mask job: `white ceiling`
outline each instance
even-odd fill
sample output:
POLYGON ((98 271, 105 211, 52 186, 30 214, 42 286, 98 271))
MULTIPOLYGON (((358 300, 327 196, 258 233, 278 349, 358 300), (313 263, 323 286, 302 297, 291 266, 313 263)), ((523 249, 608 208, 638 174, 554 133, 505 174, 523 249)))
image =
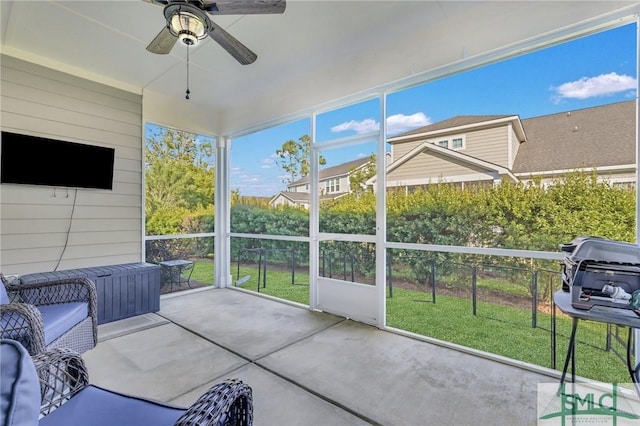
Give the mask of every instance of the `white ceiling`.
POLYGON ((393 1, 322 1, 288 0, 285 13, 273 15, 213 16, 212 19, 258 55, 257 62, 242 66, 217 44, 208 38, 190 50, 190 100, 185 100, 186 78, 186 47, 177 43, 170 55, 155 55, 144 49, 164 25, 163 7, 140 0, 112 1, 52 1, 0 0, 1 52, 10 55, 144 95, 145 118, 151 121, 210 134, 230 134, 289 117, 298 112, 364 94, 374 89, 396 87, 461 67, 466 67, 561 38, 573 36, 586 28, 622 19, 640 11, 638 1, 393 1))

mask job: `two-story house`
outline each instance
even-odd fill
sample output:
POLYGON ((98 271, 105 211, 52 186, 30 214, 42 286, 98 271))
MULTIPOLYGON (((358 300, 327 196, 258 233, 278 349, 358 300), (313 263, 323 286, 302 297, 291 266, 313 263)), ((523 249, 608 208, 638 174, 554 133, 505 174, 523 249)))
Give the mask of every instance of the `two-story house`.
MULTIPOLYGON (((391 148, 389 161, 386 170, 388 187, 397 187, 409 190, 420 186, 443 182, 460 185, 494 185, 503 181, 526 182, 539 177, 544 184, 573 171, 596 171, 600 179, 605 179, 614 184, 635 184, 636 105, 634 100, 572 111, 567 111, 523 120, 514 115, 458 116, 410 131, 388 139, 391 148)), ((373 185, 376 181, 374 176, 366 183, 373 185)))
MULTIPOLYGON (((319 170, 320 201, 333 200, 337 199, 349 193, 351 184, 350 177, 353 172, 363 167, 372 160, 369 156, 319 170)), ((309 208, 310 199, 310 176, 303 176, 303 177, 289 184, 286 191, 282 191, 272 197, 269 203, 272 206, 280 206, 284 205, 309 208)))

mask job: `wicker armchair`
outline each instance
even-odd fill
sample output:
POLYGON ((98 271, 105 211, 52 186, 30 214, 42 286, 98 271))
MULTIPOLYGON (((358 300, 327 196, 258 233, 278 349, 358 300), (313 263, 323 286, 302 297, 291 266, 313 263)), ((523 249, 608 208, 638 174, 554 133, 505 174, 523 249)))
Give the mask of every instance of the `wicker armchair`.
POLYGON ((50 348, 66 348, 82 353, 95 347, 97 340, 97 299, 95 283, 85 278, 68 278, 41 283, 24 284, 19 282, 8 283, 0 273, 1 284, 0 289, 0 338, 18 340, 32 356, 50 348))
POLYGON ((174 407, 166 404, 111 391, 89 384, 88 374, 84 362, 79 354, 63 349, 54 349, 34 356, 33 361, 40 379, 41 393, 40 426, 63 425, 67 426, 92 424, 92 426, 133 425, 150 425, 201 426, 226 425, 251 426, 253 421, 253 410, 252 389, 246 384, 236 379, 229 379, 214 385, 192 405, 186 409, 174 407))

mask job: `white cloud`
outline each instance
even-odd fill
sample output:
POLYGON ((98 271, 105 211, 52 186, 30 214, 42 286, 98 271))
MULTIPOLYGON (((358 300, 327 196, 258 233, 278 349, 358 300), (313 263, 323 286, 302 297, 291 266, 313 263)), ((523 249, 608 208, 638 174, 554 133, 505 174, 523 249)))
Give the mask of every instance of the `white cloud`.
POLYGON ((370 118, 360 121, 350 120, 350 121, 342 123, 331 128, 331 131, 336 133, 350 130, 354 131, 358 134, 361 134, 375 131, 379 129, 379 123, 375 120, 370 118))
POLYGON ((387 133, 391 135, 400 133, 431 124, 431 119, 422 112, 418 112, 411 115, 397 114, 387 117, 387 133))
POLYGON ((554 100, 559 101, 569 98, 576 99, 586 99, 592 97, 601 97, 628 90, 635 90, 637 83, 635 78, 627 75, 620 75, 613 72, 608 74, 604 74, 594 77, 583 77, 575 81, 567 82, 556 87, 551 87, 551 91, 555 92, 554 100))
POLYGON ((265 158, 261 160, 261 166, 259 166, 263 169, 269 169, 273 167, 275 163, 273 158, 271 157, 269 158, 265 158))
MULTIPOLYGON (((399 114, 392 115, 387 118, 387 130, 389 134, 395 134, 430 124, 431 122, 430 118, 420 111, 411 115, 399 114)), ((359 121, 352 120, 342 123, 331 128, 332 132, 354 131, 359 134, 376 131, 379 129, 379 123, 371 118, 359 121)))

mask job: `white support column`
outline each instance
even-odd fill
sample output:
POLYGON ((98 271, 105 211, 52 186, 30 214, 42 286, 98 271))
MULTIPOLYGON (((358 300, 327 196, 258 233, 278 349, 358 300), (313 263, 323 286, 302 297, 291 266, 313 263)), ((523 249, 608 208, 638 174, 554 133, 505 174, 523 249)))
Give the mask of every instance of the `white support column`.
MULTIPOLYGON (((141 232, 141 262, 147 262, 146 251, 146 180, 146 170, 145 166, 146 158, 146 122, 143 118, 142 125, 142 133, 141 160, 141 168, 142 172, 141 181, 142 188, 141 195, 141 216, 140 220, 141 232)), ((143 104, 143 117, 144 115, 144 102, 143 104)))
POLYGON ((377 326, 383 328, 386 324, 386 281, 387 283, 386 252, 386 135, 387 131, 386 120, 386 93, 382 93, 380 97, 380 129, 378 137, 378 142, 376 160, 376 172, 377 176, 376 183, 376 277, 377 301, 378 305, 377 314, 377 326))
POLYGON ((230 269, 231 256, 230 251, 230 193, 229 172, 231 139, 219 137, 216 140, 215 198, 215 232, 216 234, 214 247, 215 257, 214 264, 215 268, 214 287, 228 287, 232 285, 232 277, 230 269))
POLYGON ((317 309, 319 302, 318 297, 319 243, 318 239, 319 233, 319 189, 318 184, 319 170, 319 154, 316 148, 316 114, 314 113, 311 118, 310 123, 311 148, 310 151, 310 177, 309 210, 309 258, 310 296, 309 305, 311 309, 317 309))
MULTIPOLYGON (((639 128, 640 121, 638 113, 638 93, 640 93, 640 86, 637 82, 636 87, 636 119, 635 123, 636 133, 636 145, 635 143, 636 157, 635 181, 636 197, 636 244, 640 244, 640 189, 638 169, 638 165, 640 161, 639 142, 639 138, 640 132, 639 128)), ((636 63, 636 69, 640 70, 640 18, 636 16, 636 63)), ((637 328, 634 332, 634 352, 636 363, 636 368, 638 368, 638 356, 640 353, 640 332, 637 328)))

